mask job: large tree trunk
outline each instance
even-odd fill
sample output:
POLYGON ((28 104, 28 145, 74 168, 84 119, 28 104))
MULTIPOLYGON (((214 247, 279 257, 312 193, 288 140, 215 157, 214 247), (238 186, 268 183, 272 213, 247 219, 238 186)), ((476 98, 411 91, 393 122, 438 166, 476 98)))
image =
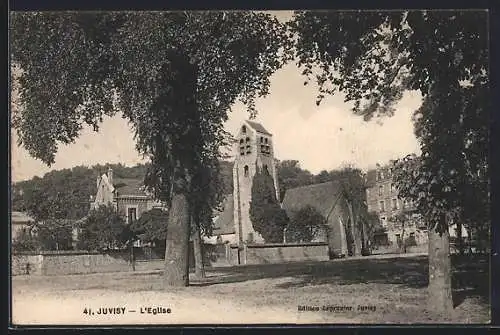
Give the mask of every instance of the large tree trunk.
POLYGON ((199 228, 197 224, 195 223, 194 222, 195 232, 194 230, 193 241, 194 252, 195 264, 195 273, 196 277, 201 278, 205 278, 205 273, 203 257, 203 241, 201 237, 201 233, 199 228))
MULTIPOLYGON (((428 252, 429 264, 429 282, 428 289, 429 309, 437 313, 445 316, 450 314, 453 308, 451 278, 451 267, 449 237, 448 229, 446 229, 444 233, 440 234, 433 229, 429 229, 429 248, 428 252)), ((441 220, 445 220, 444 216, 441 220)))
POLYGON ((181 193, 174 193, 172 198, 171 207, 169 213, 168 231, 166 241, 165 262, 164 283, 165 287, 173 286, 177 287, 189 285, 189 259, 188 255, 189 249, 189 225, 190 221, 189 206, 186 196, 181 193))

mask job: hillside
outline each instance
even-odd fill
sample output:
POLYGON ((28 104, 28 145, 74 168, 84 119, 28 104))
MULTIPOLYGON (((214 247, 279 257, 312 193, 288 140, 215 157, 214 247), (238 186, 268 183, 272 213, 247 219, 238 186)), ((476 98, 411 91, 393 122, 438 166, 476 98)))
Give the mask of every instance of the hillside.
MULTIPOLYGON (((143 179, 146 173, 147 165, 141 164, 130 167, 119 164, 106 164, 89 167, 85 166, 78 166, 71 169, 54 170, 47 173, 42 177, 35 177, 30 180, 18 182, 12 185, 11 199, 12 211, 23 211, 41 219, 46 218, 51 213, 61 218, 76 219, 83 217, 88 213, 90 196, 96 194, 97 188, 96 181, 97 177, 112 168, 114 177, 120 179, 124 178, 143 179)), ((221 172, 223 177, 225 193, 232 193, 232 162, 221 161, 221 172)))

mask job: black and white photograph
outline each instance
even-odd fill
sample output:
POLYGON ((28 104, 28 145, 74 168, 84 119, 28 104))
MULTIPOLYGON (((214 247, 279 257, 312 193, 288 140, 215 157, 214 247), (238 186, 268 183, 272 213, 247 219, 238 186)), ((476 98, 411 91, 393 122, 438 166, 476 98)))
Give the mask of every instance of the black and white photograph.
POLYGON ((10 92, 10 232, 11 326, 216 325, 295 324, 487 324, 491 323, 490 274, 491 241, 489 151, 490 106, 488 10, 398 10, 376 10, 36 11, 10 11, 9 18, 10 92))

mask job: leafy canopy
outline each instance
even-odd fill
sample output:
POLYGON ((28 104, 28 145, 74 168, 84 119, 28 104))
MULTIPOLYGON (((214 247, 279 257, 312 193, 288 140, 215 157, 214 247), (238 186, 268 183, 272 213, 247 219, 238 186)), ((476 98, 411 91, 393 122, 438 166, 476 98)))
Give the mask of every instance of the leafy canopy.
POLYGON ((258 169, 253 178, 251 192, 251 199, 249 212, 254 230, 260 234, 267 243, 280 243, 283 239, 283 231, 289 220, 284 210, 280 206, 276 198, 276 193, 272 176, 265 170, 258 169))
POLYGON ((116 210, 112 204, 107 206, 101 206, 91 211, 87 217, 81 221, 79 229, 79 241, 78 249, 89 250, 93 251, 96 250, 101 251, 111 249, 127 247, 135 238, 134 234, 130 231, 130 226, 125 223, 125 219, 116 210))
POLYGON ((324 228, 326 224, 326 218, 314 207, 308 205, 295 212, 286 228, 286 242, 311 242, 316 237, 320 230, 324 228))
POLYGON ((298 63, 304 74, 311 80, 314 69, 321 71, 315 78, 320 87, 318 104, 325 95, 341 92, 345 95, 345 100, 354 102, 353 111, 368 120, 374 116, 391 116, 404 91, 413 90, 419 91, 423 98, 422 107, 414 114, 415 132, 420 142, 422 154, 418 170, 410 167, 401 171, 410 171, 406 178, 399 178, 397 186, 402 196, 415 200, 426 219, 439 233, 448 228, 439 218, 460 208, 464 209, 461 216, 465 218, 472 217, 478 212, 466 204, 466 199, 473 197, 477 199, 476 204, 482 213, 478 221, 485 220, 488 206, 487 150, 488 140, 488 119, 487 114, 488 88, 488 50, 487 11, 420 11, 362 12, 349 11, 345 12, 298 12, 290 25, 297 37, 296 43, 298 63))

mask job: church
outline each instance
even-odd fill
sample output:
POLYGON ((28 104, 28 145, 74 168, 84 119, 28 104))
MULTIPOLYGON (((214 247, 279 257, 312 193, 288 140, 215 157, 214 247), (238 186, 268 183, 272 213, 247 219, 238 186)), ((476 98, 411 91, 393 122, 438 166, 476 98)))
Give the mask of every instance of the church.
POLYGON ((257 171, 267 171, 273 178, 276 197, 289 217, 296 211, 307 205, 314 206, 323 214, 327 221, 327 225, 313 241, 317 242, 328 243, 331 254, 335 257, 347 256, 347 246, 345 224, 348 220, 348 212, 340 189, 336 183, 326 183, 287 190, 284 199, 280 199, 280 191, 278 179, 277 162, 275 156, 273 135, 259 123, 252 121, 244 121, 237 132, 236 139, 233 149, 234 160, 233 173, 233 194, 224 199, 223 210, 215 217, 214 232, 214 237, 205 239, 207 243, 228 244, 242 246, 246 244, 264 244, 264 239, 253 228, 249 213, 253 178, 257 171))

